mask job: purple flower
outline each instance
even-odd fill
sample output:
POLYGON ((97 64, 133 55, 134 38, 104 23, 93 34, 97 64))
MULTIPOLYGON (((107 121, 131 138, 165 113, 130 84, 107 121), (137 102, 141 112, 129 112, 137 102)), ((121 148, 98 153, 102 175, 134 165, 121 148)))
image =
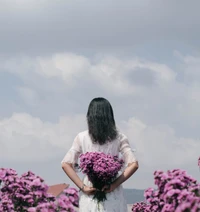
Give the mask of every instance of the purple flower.
POLYGON ((147 201, 134 204, 132 208, 132 212, 190 212, 200 212, 200 185, 195 179, 188 175, 185 171, 178 169, 173 169, 175 170, 170 170, 165 173, 162 171, 154 171, 154 181, 157 186, 157 189, 150 188, 146 190, 144 195, 147 201))
POLYGON ((0 181, 1 185, 0 196, 0 211, 11 212, 55 212, 59 211, 59 212, 63 211, 73 212, 75 211, 73 206, 74 202, 78 203, 78 193, 76 189, 69 189, 68 192, 70 196, 67 195, 67 191, 63 197, 62 195, 57 199, 51 195, 47 193, 48 185, 44 184, 44 180, 30 171, 26 173, 25 172, 22 176, 18 176, 16 171, 12 169, 8 169, 0 168, 0 181))

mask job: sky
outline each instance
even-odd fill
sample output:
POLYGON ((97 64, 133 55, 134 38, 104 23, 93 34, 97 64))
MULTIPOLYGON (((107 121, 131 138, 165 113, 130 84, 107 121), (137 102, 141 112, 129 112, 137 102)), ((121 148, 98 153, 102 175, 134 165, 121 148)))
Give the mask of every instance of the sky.
POLYGON ((89 0, 56 0, 0 0, 0 147, 0 167, 14 168, 20 174, 30 170, 44 178, 49 185, 64 182, 74 186, 62 170, 60 163, 78 133, 87 129, 86 114, 89 103, 94 97, 103 97, 109 100, 113 108, 117 126, 129 139, 131 147, 138 149, 136 154, 140 166, 137 172, 123 184, 125 188, 145 189, 154 185, 153 174, 155 170, 182 169, 198 180, 200 175, 197 165, 197 160, 200 155, 200 139, 199 135, 200 115, 200 17, 199 9, 200 5, 199 0, 179 0, 175 1, 145 0, 103 0, 99 1, 89 0))

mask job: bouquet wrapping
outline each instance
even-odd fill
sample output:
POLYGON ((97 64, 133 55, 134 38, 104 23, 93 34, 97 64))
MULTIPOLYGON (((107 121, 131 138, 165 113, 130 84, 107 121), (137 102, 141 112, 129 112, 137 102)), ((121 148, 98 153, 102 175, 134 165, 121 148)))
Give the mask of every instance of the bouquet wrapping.
POLYGON ((80 169, 81 169, 83 173, 87 175, 89 180, 93 185, 93 187, 97 189, 94 195, 93 199, 97 199, 98 203, 106 200, 106 193, 101 189, 106 185, 110 185, 116 178, 118 173, 122 167, 124 162, 123 161, 123 160, 118 158, 118 156, 114 156, 109 154, 105 154, 101 152, 88 152, 80 155, 80 169))

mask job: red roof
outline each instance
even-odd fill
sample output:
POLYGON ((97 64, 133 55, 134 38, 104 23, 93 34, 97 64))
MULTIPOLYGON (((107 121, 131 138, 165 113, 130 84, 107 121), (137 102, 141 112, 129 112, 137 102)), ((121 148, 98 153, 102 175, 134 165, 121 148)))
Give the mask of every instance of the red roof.
POLYGON ((47 193, 49 193, 56 197, 60 195, 63 191, 65 189, 69 187, 69 185, 64 183, 62 184, 58 184, 50 186, 49 187, 47 191, 47 193))

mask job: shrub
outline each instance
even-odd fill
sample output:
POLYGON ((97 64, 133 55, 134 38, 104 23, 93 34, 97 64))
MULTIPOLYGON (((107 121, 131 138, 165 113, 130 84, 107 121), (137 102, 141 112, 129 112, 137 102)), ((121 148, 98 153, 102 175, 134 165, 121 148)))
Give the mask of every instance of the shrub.
POLYGON ((77 207, 78 197, 77 190, 71 188, 64 190, 64 193, 57 198, 47 193, 48 187, 44 182, 44 180, 30 171, 26 173, 19 177, 15 170, 11 169, 7 169, 1 168, 0 171, 0 211, 9 212, 51 212, 65 212, 63 211, 73 212, 75 211, 73 206, 76 205, 77 207))
MULTIPOLYGON (((189 176, 186 172, 179 169, 174 169, 176 170, 171 170, 166 172, 160 171, 154 171, 154 181, 157 189, 150 188, 146 190, 144 194, 146 201, 134 204, 132 208, 132 212, 191 212, 200 212, 200 185, 196 180, 189 176)), ((198 166, 200 166, 200 157, 198 160, 198 166)))

